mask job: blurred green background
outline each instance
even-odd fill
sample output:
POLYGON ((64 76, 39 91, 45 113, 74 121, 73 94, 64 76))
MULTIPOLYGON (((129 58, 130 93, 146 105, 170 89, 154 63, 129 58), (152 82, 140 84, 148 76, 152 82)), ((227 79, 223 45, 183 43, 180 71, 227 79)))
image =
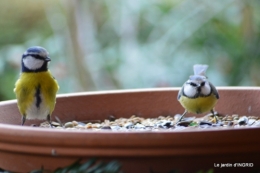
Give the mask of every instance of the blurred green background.
POLYGON ((15 81, 19 78, 21 56, 27 48, 36 45, 44 47, 48 50, 52 59, 50 69, 60 85, 60 93, 102 90, 162 87, 180 87, 193 72, 192 66, 196 63, 202 63, 209 64, 207 75, 212 83, 217 86, 260 86, 260 0, 228 0, 222 1, 200 0, 120 0, 36 0, 0 0, 0 100, 15 99, 13 91, 15 81))

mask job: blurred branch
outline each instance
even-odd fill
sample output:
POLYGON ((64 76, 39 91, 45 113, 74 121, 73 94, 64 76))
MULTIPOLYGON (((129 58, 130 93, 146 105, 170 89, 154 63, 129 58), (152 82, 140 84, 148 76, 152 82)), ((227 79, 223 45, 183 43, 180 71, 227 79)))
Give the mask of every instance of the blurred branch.
POLYGON ((86 66, 85 58, 88 54, 89 53, 87 49, 89 45, 85 45, 82 41, 82 39, 85 39, 83 34, 91 31, 86 29, 82 26, 82 23, 89 23, 90 21, 85 18, 84 19, 86 20, 79 21, 78 19, 81 15, 81 6, 82 6, 84 2, 80 0, 76 1, 71 1, 67 0, 64 4, 66 9, 66 15, 68 26, 69 35, 71 44, 72 53, 71 62, 74 68, 74 73, 80 84, 81 84, 82 90, 93 90, 96 88, 94 83, 93 78, 89 70, 87 64, 86 66))
POLYGON ((249 3, 245 2, 243 4, 242 14, 242 18, 241 27, 242 31, 245 41, 252 42, 253 36, 254 35, 253 28, 253 10, 249 3))

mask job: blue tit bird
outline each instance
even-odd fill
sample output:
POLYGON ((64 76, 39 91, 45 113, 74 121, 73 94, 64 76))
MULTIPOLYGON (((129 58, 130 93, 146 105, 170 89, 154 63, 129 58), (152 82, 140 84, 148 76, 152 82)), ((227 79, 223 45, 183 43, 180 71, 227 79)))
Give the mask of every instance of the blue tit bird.
POLYGON ((189 78, 184 84, 178 94, 177 98, 180 103, 185 109, 184 113, 182 115, 179 120, 176 124, 181 121, 184 115, 188 112, 199 114, 203 113, 208 112, 210 111, 213 115, 215 119, 216 123, 217 122, 217 118, 213 110, 219 98, 219 95, 217 90, 213 84, 209 82, 205 74, 208 67, 208 65, 205 65, 197 64, 193 66, 194 71, 194 75, 190 76, 189 78))
POLYGON ((56 94, 59 88, 59 87, 57 82, 48 69, 48 64, 51 60, 47 51, 43 48, 38 46, 34 46, 29 48, 23 53, 21 63, 21 73, 19 79, 16 81, 14 91, 16 95, 18 107, 20 112, 22 116, 21 124, 24 125, 26 119, 47 119, 51 127, 51 115, 54 109, 56 101, 56 94))

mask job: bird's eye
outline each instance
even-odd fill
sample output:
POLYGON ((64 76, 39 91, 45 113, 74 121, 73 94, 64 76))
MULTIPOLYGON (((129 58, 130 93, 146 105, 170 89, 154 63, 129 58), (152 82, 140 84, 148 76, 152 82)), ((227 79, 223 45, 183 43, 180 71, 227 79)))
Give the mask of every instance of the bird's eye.
POLYGON ((37 59, 44 59, 39 55, 37 55, 33 54, 35 55, 30 55, 37 59))
POLYGON ((204 86, 205 84, 205 82, 203 82, 202 81, 201 86, 204 86))
POLYGON ((190 85, 194 87, 198 86, 195 84, 196 83, 190 82, 190 85))

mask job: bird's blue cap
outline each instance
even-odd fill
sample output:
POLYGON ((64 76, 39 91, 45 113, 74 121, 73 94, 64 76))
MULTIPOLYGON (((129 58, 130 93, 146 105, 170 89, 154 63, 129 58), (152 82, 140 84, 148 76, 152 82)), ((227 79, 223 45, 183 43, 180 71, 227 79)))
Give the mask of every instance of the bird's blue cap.
POLYGON ((195 81, 202 81, 206 79, 206 76, 198 75, 193 75, 189 77, 190 80, 195 81))
POLYGON ((24 52, 23 56, 32 55, 38 55, 46 59, 44 60, 46 61, 51 61, 51 60, 47 51, 45 48, 38 46, 34 46, 29 48, 28 48, 26 52, 24 52))

